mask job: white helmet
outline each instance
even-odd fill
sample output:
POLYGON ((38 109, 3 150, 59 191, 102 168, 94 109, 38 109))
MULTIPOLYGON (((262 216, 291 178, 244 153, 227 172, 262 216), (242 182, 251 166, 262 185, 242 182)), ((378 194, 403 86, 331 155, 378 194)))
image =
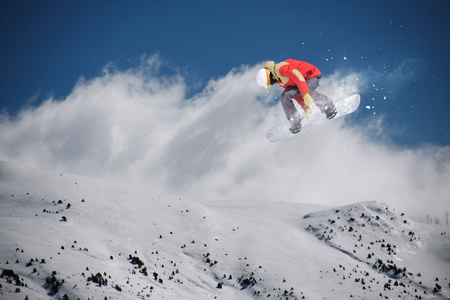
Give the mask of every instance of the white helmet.
POLYGON ((257 73, 256 78, 257 84, 263 87, 267 88, 271 87, 270 80, 270 73, 268 69, 266 68, 261 68, 257 73))

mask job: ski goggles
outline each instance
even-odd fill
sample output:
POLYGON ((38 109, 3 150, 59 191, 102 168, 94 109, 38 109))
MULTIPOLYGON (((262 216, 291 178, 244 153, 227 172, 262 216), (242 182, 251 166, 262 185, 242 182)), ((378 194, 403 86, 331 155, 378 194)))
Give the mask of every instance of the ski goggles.
POLYGON ((273 87, 272 86, 270 78, 270 73, 268 69, 266 68, 265 68, 267 80, 267 88, 273 87))

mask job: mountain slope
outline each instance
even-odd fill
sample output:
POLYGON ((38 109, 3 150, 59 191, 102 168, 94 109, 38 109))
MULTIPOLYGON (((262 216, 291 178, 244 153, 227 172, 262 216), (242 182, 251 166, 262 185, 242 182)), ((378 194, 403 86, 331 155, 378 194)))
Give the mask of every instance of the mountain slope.
POLYGON ((113 182, 66 174, 55 174, 0 162, 0 267, 2 275, 0 279, 0 299, 64 299, 251 299, 259 298, 282 299, 347 299, 351 297, 359 299, 426 299, 450 297, 449 285, 450 253, 447 228, 415 223, 382 204, 367 202, 335 208, 304 204, 284 203, 236 202, 230 201, 205 203, 201 204, 189 199, 168 197, 113 182))

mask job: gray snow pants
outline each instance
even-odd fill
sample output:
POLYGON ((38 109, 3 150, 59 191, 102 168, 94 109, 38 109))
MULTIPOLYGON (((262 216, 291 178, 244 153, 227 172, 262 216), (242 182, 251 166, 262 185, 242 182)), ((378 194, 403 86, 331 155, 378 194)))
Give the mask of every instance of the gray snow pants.
MULTIPOLYGON (((285 112, 286 116, 288 120, 300 120, 300 115, 294 105, 292 99, 297 98, 302 96, 297 86, 291 86, 286 88, 284 92, 281 94, 280 101, 285 112)), ((333 111, 335 107, 333 103, 330 98, 325 95, 320 93, 316 90, 319 85, 319 78, 316 77, 306 80, 307 85, 314 104, 316 104, 323 113, 328 113, 333 111)))

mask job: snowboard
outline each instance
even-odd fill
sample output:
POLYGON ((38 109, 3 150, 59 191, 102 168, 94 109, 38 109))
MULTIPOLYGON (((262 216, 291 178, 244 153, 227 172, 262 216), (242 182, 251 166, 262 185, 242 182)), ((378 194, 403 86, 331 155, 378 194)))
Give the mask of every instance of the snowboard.
POLYGON ((278 142, 286 139, 292 136, 297 135, 306 130, 315 126, 334 120, 351 113, 355 111, 358 107, 360 103, 360 94, 355 94, 343 99, 336 102, 333 102, 337 111, 336 116, 331 120, 327 119, 324 113, 317 109, 312 111, 314 112, 309 115, 309 118, 303 118, 301 121, 301 131, 296 134, 291 133, 290 128, 290 123, 289 121, 285 123, 277 125, 269 130, 266 135, 267 139, 271 142, 278 142))

